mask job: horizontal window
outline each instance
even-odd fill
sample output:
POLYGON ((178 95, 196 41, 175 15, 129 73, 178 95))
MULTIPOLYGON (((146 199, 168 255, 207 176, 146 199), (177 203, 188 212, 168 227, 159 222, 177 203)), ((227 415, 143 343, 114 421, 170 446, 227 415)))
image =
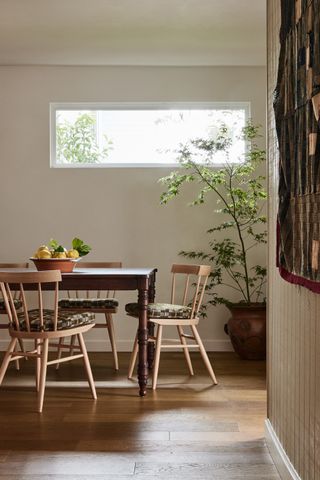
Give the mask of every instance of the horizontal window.
MULTIPOLYGON (((51 166, 64 168, 81 167, 156 167, 177 166, 177 152, 179 146, 193 139, 214 137, 221 125, 226 125, 234 141, 229 156, 233 162, 239 162, 245 152, 245 143, 241 136, 241 131, 249 117, 250 103, 160 104, 76 104, 51 104, 51 166)), ((216 165, 222 165, 226 160, 223 152, 218 152, 213 160, 216 165)))

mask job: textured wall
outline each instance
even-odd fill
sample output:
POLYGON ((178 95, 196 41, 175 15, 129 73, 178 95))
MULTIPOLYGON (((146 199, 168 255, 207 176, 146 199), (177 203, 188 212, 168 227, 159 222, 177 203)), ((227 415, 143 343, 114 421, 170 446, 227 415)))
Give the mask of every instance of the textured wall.
POLYGON ((268 408, 268 417, 292 464, 302 479, 307 480, 320 479, 320 327, 319 323, 320 297, 304 289, 285 282, 280 278, 275 265, 276 235, 277 185, 278 180, 277 161, 277 144, 275 134, 272 106, 272 97, 276 79, 279 48, 278 35, 280 24, 280 0, 268 0, 268 101, 269 165, 269 189, 270 193, 269 208, 269 296, 268 351, 269 361, 268 384, 269 391, 268 408))

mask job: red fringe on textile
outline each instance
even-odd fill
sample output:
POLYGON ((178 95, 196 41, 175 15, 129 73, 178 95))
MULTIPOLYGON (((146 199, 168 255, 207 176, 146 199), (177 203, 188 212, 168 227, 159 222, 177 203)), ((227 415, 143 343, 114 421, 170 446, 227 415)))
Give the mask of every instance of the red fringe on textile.
POLYGON ((312 281, 289 272, 284 268, 280 266, 278 266, 279 272, 282 278, 287 281, 293 284, 298 285, 305 287, 315 293, 320 293, 320 283, 318 282, 312 281))
POLYGON ((279 256, 280 234, 280 228, 279 221, 277 221, 277 244, 276 261, 276 265, 278 268, 281 277, 286 281, 292 284, 302 286, 306 288, 315 293, 320 293, 320 283, 315 281, 310 280, 287 271, 284 267, 280 266, 279 261, 279 256))

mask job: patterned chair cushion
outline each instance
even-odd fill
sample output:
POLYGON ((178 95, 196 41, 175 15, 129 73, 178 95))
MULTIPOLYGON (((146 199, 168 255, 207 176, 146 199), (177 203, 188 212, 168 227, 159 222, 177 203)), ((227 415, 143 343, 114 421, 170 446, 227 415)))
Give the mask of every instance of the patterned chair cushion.
MULTIPOLYGON (((0 300, 0 313, 4 313, 6 312, 4 300, 0 300)), ((17 310, 21 308, 22 306, 22 302, 19 300, 15 299, 14 302, 15 307, 17 310)))
MULTIPOLYGON (((148 306, 148 318, 172 318, 189 319, 191 315, 191 307, 178 305, 159 303, 150 303, 148 306)), ((126 311, 129 315, 138 316, 138 303, 130 303, 125 306, 126 311)))
MULTIPOLYGON (((94 323, 95 317, 94 313, 90 312, 80 313, 71 313, 59 312, 58 315, 57 330, 63 330, 70 329, 94 323)), ((28 310, 30 325, 30 330, 38 332, 41 331, 53 331, 53 326, 54 310, 43 309, 44 325, 41 329, 39 314, 39 309, 28 310)), ((27 331, 25 316, 23 312, 18 313, 18 318, 20 325, 20 329, 23 331, 27 331)))
POLYGON ((64 309, 71 309, 78 308, 93 309, 102 308, 100 309, 116 308, 118 305, 118 301, 114 299, 110 298, 90 298, 86 299, 74 298, 67 298, 59 300, 59 308, 64 309))

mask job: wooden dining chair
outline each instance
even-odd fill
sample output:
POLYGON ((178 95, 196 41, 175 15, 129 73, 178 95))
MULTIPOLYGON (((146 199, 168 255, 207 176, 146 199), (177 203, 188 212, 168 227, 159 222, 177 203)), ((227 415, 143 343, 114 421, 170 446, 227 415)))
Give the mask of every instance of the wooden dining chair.
MULTIPOLYGON (((0 263, 0 269, 23 268, 28 268, 29 265, 28 262, 21 262, 19 263, 0 263)), ((19 292, 14 290, 13 295, 13 296, 15 307, 17 310, 21 309, 22 305, 21 299, 19 297, 19 292)), ((3 299, 0 299, 0 314, 4 314, 5 315, 7 314, 4 301, 3 299)), ((8 324, 1 323, 0 326, 0 330, 8 330, 8 324)), ((21 350, 24 350, 23 343, 24 342, 20 339, 19 338, 19 342, 21 350)), ((19 370, 20 369, 19 360, 16 360, 15 365, 16 365, 16 369, 19 370)))
POLYGON ((38 411, 42 412, 44 396, 47 366, 76 359, 83 358, 89 384, 93 398, 96 399, 96 392, 87 352, 82 335, 94 326, 94 313, 75 314, 58 312, 58 305, 59 283, 61 279, 61 271, 21 272, 0 272, 0 287, 9 320, 9 332, 11 339, 9 346, 5 354, 0 370, 0 385, 1 385, 10 362, 22 358, 36 358, 36 389, 38 393, 38 411), (49 344, 57 348, 59 339, 76 335, 79 345, 73 345, 73 350, 77 350, 77 354, 70 353, 70 346, 65 346, 69 351, 69 355, 48 361, 49 344), (43 284, 51 284, 54 291, 54 309, 44 309, 43 284), (37 308, 28 309, 25 289, 31 286, 37 290, 38 304, 37 308), (34 346, 33 350, 19 351, 15 350, 17 343, 20 340, 33 340, 34 346), (22 311, 17 311, 15 305, 11 288, 19 291, 22 303, 22 311))
MULTIPOLYGON (((119 370, 119 365, 114 326, 113 319, 113 314, 117 313, 118 309, 118 302, 115 298, 115 291, 103 291, 99 290, 91 292, 87 291, 83 293, 82 291, 68 292, 68 298, 62 298, 59 302, 59 307, 60 311, 71 312, 93 312, 97 314, 103 314, 105 317, 105 323, 95 323, 95 328, 107 328, 113 355, 114 365, 115 370, 119 370)), ((87 269, 96 268, 103 268, 107 269, 112 268, 122 268, 122 262, 82 262, 78 264, 78 268, 83 268, 87 269)), ((71 339, 71 343, 73 343, 73 339, 71 339)), ((57 355, 61 355, 59 351, 57 355)), ((64 341, 61 338, 61 343, 64 341)))
MULTIPOLYGON (((174 264, 171 269, 172 277, 171 300, 169 304, 159 303, 152 303, 148 305, 147 313, 149 322, 154 323, 157 327, 156 335, 149 337, 148 342, 155 342, 155 354, 152 383, 152 388, 156 390, 158 375, 161 349, 176 349, 177 346, 182 347, 190 375, 194 375, 189 349, 194 348, 199 349, 203 360, 209 374, 214 384, 218 384, 216 378, 206 351, 199 334, 197 327, 199 320, 199 314, 211 268, 210 266, 202 265, 186 265, 174 264), (169 339, 167 344, 162 344, 163 326, 173 326, 177 327, 179 342, 169 339), (177 292, 180 285, 181 301, 176 304, 177 292), (191 334, 184 333, 186 327, 191 328, 191 334), (189 344, 187 340, 194 342, 189 344)), ((134 344, 129 366, 128 378, 131 379, 133 374, 138 352, 138 333, 135 338, 134 344)), ((138 303, 130 303, 125 306, 127 314, 138 319, 138 303)))

